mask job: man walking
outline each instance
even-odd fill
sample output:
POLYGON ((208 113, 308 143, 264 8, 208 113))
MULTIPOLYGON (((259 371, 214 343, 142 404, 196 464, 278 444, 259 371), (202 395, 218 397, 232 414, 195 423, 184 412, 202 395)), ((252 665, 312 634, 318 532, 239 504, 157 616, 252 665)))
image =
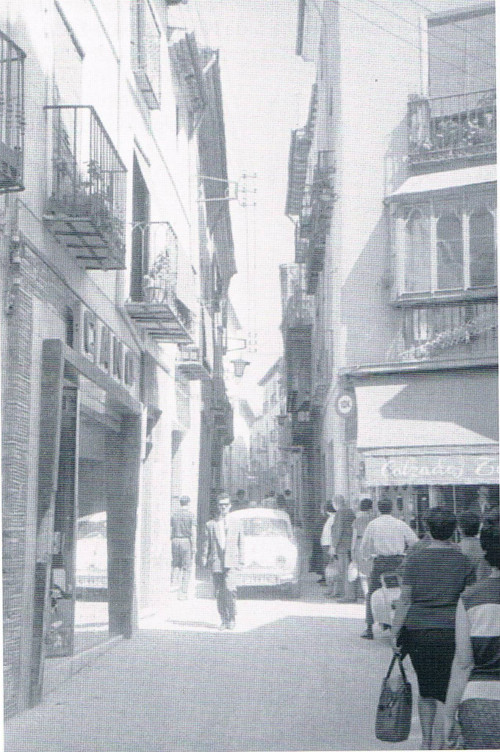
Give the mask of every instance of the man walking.
POLYGON ((232 570, 236 569, 243 564, 243 538, 239 524, 230 519, 229 513, 231 508, 230 498, 225 494, 219 496, 217 503, 218 514, 216 519, 207 521, 202 562, 203 566, 211 568, 218 611, 221 618, 220 629, 234 629, 236 613, 236 588, 232 576, 232 570))
POLYGON ((180 577, 180 587, 178 597, 181 601, 187 599, 188 589, 192 566, 196 552, 196 518, 193 512, 189 509, 190 501, 190 496, 182 496, 179 501, 181 507, 172 513, 171 520, 172 580, 173 582, 180 577))
POLYGON ((392 503, 390 499, 383 498, 378 503, 380 516, 369 522, 361 540, 360 551, 361 558, 372 559, 373 563, 366 600, 366 629, 360 637, 372 640, 374 619, 371 606, 371 596, 381 585, 381 574, 395 571, 402 562, 406 549, 418 541, 417 535, 405 522, 392 515, 392 503))
POLYGON ((355 597, 353 593, 353 586, 348 582, 347 577, 348 568, 350 561, 352 534, 352 527, 356 516, 342 495, 336 495, 333 506, 337 509, 331 531, 331 540, 332 550, 337 559, 338 567, 337 583, 340 602, 355 602, 355 597))

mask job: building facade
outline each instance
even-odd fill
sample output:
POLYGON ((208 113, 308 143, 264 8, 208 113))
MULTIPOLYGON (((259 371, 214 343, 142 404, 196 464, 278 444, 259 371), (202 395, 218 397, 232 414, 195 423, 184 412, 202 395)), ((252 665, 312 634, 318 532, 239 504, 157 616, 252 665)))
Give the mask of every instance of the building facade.
MULTIPOLYGON (((217 236, 206 256, 207 221, 199 166, 208 148, 199 136, 204 115, 217 111, 223 133, 216 52, 199 49, 191 32, 175 30, 169 16, 175 1, 143 0, 117 4, 103 0, 93 3, 38 0, 25 9, 16 2, 4 2, 0 13, 0 147, 2 322, 2 443, 4 606, 4 709, 7 717, 39 701, 48 657, 70 655, 79 649, 77 628, 83 602, 95 591, 105 603, 106 634, 131 636, 140 611, 164 605, 170 577, 170 507, 180 493, 189 493, 197 506, 201 435, 205 429, 211 439, 219 430, 214 421, 202 429, 202 406, 219 404, 213 394, 224 393, 220 361, 224 298, 234 267, 229 221, 226 216, 226 239, 217 236), (185 367, 194 348, 207 362, 207 379, 185 367), (89 555, 88 539, 99 540, 89 555)), ((225 170, 224 140, 219 139, 219 161, 225 170)), ((224 401, 226 428, 230 430, 229 409, 224 401)))
MULTIPOLYGON (((292 134, 286 212, 296 224, 295 260, 302 269, 314 313, 305 348, 311 351, 309 382, 312 457, 319 481, 315 491, 323 500, 341 492, 354 503, 359 494, 390 495, 399 514, 421 526, 428 505, 443 504, 456 511, 474 507, 480 495, 498 503, 498 393, 496 235, 496 132, 494 3, 428 2, 426 16, 418 3, 381 2, 365 8, 305 0, 299 6, 297 53, 316 62, 317 75, 311 98, 311 111, 307 125, 292 134)), ((293 347, 285 345, 290 397, 301 366, 293 363, 293 347)))

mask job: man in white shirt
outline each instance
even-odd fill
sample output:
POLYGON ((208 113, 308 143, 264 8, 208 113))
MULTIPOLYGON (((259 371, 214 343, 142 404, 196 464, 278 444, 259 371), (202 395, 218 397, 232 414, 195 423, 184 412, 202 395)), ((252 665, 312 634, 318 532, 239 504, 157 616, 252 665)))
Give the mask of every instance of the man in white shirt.
POLYGON ((371 605, 371 594, 381 587, 381 574, 394 571, 398 568, 408 547, 417 542, 418 538, 414 531, 403 521, 391 515, 393 502, 389 499, 381 499, 378 504, 380 516, 371 521, 367 526, 360 545, 360 553, 363 558, 372 559, 373 563, 368 592, 366 596, 366 629, 361 636, 366 639, 373 639, 373 626, 374 620, 371 605))

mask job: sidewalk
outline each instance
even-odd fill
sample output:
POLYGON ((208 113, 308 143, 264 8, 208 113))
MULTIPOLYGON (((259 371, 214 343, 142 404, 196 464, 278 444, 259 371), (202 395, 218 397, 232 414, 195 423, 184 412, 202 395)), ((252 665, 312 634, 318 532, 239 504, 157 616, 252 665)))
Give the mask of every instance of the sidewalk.
MULTIPOLYGON (((380 685, 391 655, 387 639, 380 636, 372 643, 359 639, 363 626, 363 604, 339 605, 324 601, 320 587, 310 582, 300 602, 251 597, 239 599, 237 631, 220 633, 214 600, 200 597, 191 601, 172 601, 172 614, 147 617, 134 639, 117 641, 111 649, 49 694, 39 706, 8 721, 5 728, 5 752, 240 752, 282 750, 366 750, 382 748, 374 736, 374 716, 380 685)), ((392 745, 390 749, 416 749, 420 745, 416 719, 408 742, 392 745)))

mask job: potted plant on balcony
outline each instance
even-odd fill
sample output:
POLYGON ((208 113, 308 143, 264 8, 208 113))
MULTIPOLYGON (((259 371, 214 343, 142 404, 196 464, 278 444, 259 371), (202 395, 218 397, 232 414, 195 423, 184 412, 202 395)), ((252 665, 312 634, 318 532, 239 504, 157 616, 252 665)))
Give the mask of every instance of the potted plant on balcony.
POLYGON ((170 257, 166 254, 162 254, 156 258, 149 271, 144 277, 144 294, 146 302, 160 304, 166 301, 172 291, 172 280, 170 264, 170 257))

